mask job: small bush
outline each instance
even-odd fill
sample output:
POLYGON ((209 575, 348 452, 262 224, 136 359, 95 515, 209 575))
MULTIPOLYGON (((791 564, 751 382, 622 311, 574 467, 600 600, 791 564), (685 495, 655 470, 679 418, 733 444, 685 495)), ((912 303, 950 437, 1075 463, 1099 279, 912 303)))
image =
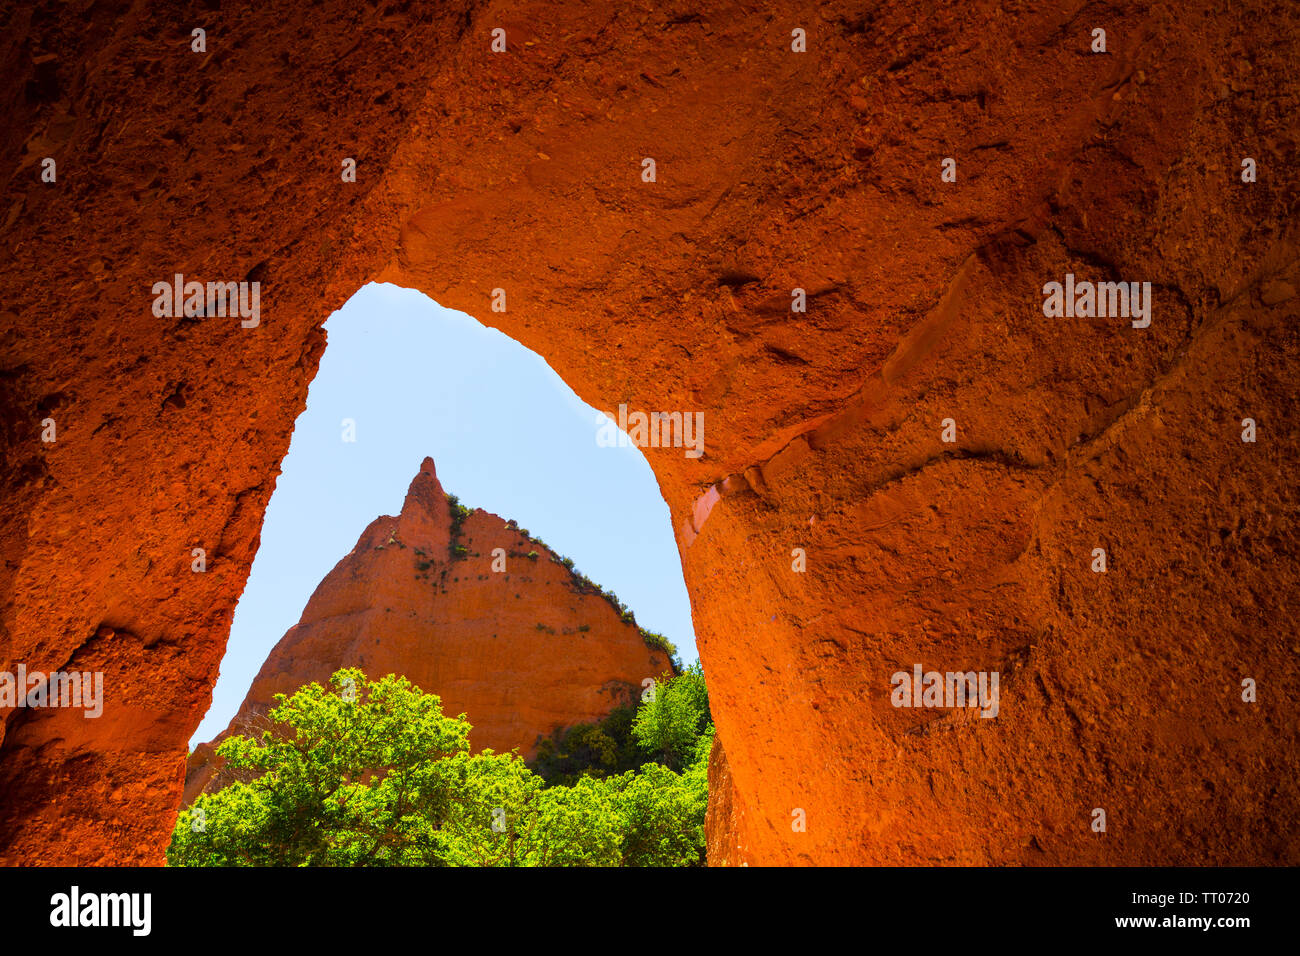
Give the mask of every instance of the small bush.
POLYGON ((682 667, 678 654, 678 649, 674 644, 661 634, 642 628, 638 628, 641 638, 647 646, 664 651, 669 657, 675 669, 680 672, 682 667))

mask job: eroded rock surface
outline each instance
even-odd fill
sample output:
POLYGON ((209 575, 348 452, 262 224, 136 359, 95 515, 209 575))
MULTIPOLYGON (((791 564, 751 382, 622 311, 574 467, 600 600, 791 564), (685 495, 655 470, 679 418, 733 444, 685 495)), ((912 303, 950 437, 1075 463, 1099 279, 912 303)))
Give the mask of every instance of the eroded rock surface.
POLYGON ((111 720, 8 713, 0 757, 0 847, 7 862, 158 861, 181 797, 185 744, 205 706, 275 477, 324 343, 319 324, 366 280, 398 281, 495 326, 538 352, 587 400, 602 408, 704 412, 706 454, 648 449, 678 534, 703 660, 753 863, 1298 863, 1297 672, 1297 268, 1295 201, 1298 13, 1294 3, 948 4, 850 0, 819 5, 532 3, 258 5, 184 8, 153 2, 11 8, 0 34, 7 181, 0 286, 4 492, 0 518, 1 664, 102 666, 109 676, 111 720), (174 275, 262 282, 262 323, 153 317, 150 287, 174 275), (999 716, 890 706, 890 675, 914 666, 1002 674, 999 716), (1153 320, 1044 317, 1042 287, 1065 276, 1153 283, 1153 320), (190 573, 192 548, 209 551, 208 573, 190 573), (207 28, 208 53, 190 52, 192 27, 207 28), (58 183, 39 181, 45 155, 58 159, 58 183), (357 183, 339 181, 343 158, 357 158, 357 183), (492 28, 506 29, 507 52, 490 52, 492 28), (792 29, 807 30, 807 53, 791 52, 792 29), (56 444, 39 440, 45 418, 59 423, 56 444), (942 158, 956 158, 957 181, 941 182, 942 158), (793 289, 806 290, 807 313, 791 313, 793 289), (1096 547, 1110 556, 1106 574, 1090 570, 1096 547), (1107 53, 1090 51, 1094 28, 1106 30, 1107 53), (1243 679, 1258 681, 1258 702, 1242 701, 1243 679), (1241 441, 1244 418, 1259 423, 1258 441, 1241 441), (1241 181, 1243 158, 1257 161, 1257 182, 1241 181))

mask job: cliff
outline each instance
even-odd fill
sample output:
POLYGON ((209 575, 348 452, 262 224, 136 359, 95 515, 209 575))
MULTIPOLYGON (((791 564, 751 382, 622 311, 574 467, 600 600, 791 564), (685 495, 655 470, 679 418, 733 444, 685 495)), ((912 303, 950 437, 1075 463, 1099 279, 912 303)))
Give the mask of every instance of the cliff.
POLYGON ((341 667, 356 666, 373 679, 393 672, 441 698, 445 715, 465 713, 472 726, 471 747, 502 752, 517 748, 527 758, 535 752, 537 740, 556 729, 603 718, 614 706, 640 694, 642 679, 656 678, 673 668, 665 651, 647 646, 635 625, 624 621, 608 600, 586 590, 547 547, 522 535, 513 524, 480 509, 458 517, 438 480, 432 459, 426 458, 409 488, 400 515, 378 517, 314 591, 298 623, 275 645, 225 732, 216 741, 199 745, 188 760, 184 801, 189 804, 216 776, 216 788, 223 782, 212 749, 230 732, 257 736, 272 723, 261 718, 273 707, 275 693, 291 694, 308 682, 325 683, 341 667))

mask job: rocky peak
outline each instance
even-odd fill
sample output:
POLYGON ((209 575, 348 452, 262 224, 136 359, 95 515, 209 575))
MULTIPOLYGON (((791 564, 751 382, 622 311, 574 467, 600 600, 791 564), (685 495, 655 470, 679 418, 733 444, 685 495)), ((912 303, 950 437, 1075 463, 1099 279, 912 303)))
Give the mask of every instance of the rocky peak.
MULTIPOLYGON (((360 667, 369 677, 403 674, 424 690, 441 695, 445 714, 465 713, 473 726, 471 745, 532 755, 539 737, 565 726, 598 719, 639 690, 642 680, 668 672, 672 665, 665 651, 647 646, 636 625, 623 619, 614 604, 574 575, 548 547, 496 515, 478 509, 458 517, 437 477, 433 460, 427 457, 410 485, 400 515, 379 517, 368 525, 355 546, 320 583, 295 626, 274 647, 225 733, 259 732, 276 693, 290 693, 310 681, 322 682, 344 665, 360 667), (504 553, 505 571, 493 571, 494 553, 504 553)), ((221 785, 211 751, 215 742, 197 747, 187 766, 186 803, 207 788, 221 785)))

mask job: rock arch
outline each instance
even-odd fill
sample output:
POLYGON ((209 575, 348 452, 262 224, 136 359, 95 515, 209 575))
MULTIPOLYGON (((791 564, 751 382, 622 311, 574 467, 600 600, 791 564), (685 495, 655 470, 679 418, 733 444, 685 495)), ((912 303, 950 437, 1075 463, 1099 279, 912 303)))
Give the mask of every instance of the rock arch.
POLYGON ((0 852, 7 863, 157 862, 180 798, 185 744, 206 703, 278 467, 324 343, 320 323, 366 280, 398 281, 494 325, 542 355, 597 407, 704 412, 707 454, 695 461, 667 448, 648 455, 674 518, 726 756, 715 760, 731 814, 712 818, 715 863, 1294 863, 1296 710, 1280 689, 1296 685, 1296 493, 1284 470, 1297 456, 1294 207, 1296 10, 1283 3, 1144 5, 1107 13, 1108 54, 1089 53, 1089 27, 1068 3, 919 12, 909 3, 693 4, 688 15, 652 5, 457 3, 430 10, 400 0, 378 5, 210 7, 178 19, 166 3, 96 3, 74 24, 40 4, 9 12, 4 35, 5 156, 16 157, 4 212, 0 392, 6 466, 0 524, 0 658, 35 669, 103 669, 112 706, 98 723, 57 712, 8 712, 0 745, 0 852), (998 718, 892 709, 888 675, 917 663, 939 670, 999 670, 1003 695, 998 718), (1040 288, 1067 273, 1154 284, 1154 323, 1044 319, 1040 288), (261 282, 262 322, 152 317, 149 288, 179 272, 202 280, 261 282), (1245 676, 1275 688, 1251 706, 1235 690, 1245 676), (1259 182, 1243 185, 1236 170, 1244 154, 1259 160, 1259 182), (189 51, 191 19, 207 30, 207 53, 189 51), (1245 415, 1261 423, 1256 445, 1238 439, 1245 415), (1107 807, 1109 834, 1088 829, 1096 805, 1107 807), (42 157, 57 158, 57 183, 39 181, 42 157), (1106 575, 1089 570, 1094 546, 1108 550, 1106 575), (945 156, 958 158, 957 182, 940 181, 945 156), (192 548, 208 551, 207 572, 190 571, 192 548), (807 53, 790 50, 792 28, 806 28, 807 53), (55 444, 39 441, 45 417, 59 424, 55 444), (957 423, 957 443, 940 441, 942 419, 957 423), (491 312, 492 290, 506 289, 506 312, 491 312), (791 312, 793 289, 806 290, 806 313, 791 312))

